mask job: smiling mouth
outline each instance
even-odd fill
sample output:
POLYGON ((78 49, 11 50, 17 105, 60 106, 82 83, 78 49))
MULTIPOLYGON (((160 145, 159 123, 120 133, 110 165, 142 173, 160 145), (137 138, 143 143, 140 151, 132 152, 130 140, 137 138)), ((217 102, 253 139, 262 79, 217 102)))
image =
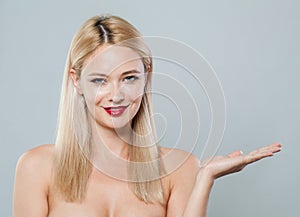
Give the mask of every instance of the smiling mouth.
POLYGON ((107 107, 103 107, 108 114, 115 117, 115 116, 119 116, 123 114, 123 113, 126 109, 129 106, 127 105, 128 106, 123 106, 107 107))

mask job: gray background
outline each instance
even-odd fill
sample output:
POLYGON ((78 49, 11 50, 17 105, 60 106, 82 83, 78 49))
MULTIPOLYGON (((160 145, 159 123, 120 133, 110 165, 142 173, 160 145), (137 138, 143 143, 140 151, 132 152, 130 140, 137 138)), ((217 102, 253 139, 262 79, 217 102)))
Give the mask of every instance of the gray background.
MULTIPOLYGON (((300 188, 297 183, 300 177, 299 170, 299 158, 300 100, 300 70, 300 25, 300 2, 295 0, 278 1, 265 0, 189 1, 95 1, 45 1, 32 0, 22 1, 0 0, 0 96, 1 100, 0 131, 0 143, 2 148, 0 160, 1 169, 0 186, 0 216, 11 216, 14 173, 16 163, 19 156, 28 149, 42 144, 54 142, 59 96, 63 70, 67 52, 73 34, 84 21, 92 15, 110 13, 123 17, 132 23, 145 35, 154 35, 174 38, 187 43, 202 54, 214 68, 222 84, 227 104, 227 125, 222 145, 218 153, 224 155, 231 151, 241 149, 245 152, 277 141, 283 144, 283 150, 279 155, 250 166, 240 173, 217 180, 210 198, 208 216, 279 217, 285 216, 290 217, 298 215, 300 188)), ((196 149, 195 154, 200 156, 196 149)), ((158 104, 155 109, 160 109, 158 104)))

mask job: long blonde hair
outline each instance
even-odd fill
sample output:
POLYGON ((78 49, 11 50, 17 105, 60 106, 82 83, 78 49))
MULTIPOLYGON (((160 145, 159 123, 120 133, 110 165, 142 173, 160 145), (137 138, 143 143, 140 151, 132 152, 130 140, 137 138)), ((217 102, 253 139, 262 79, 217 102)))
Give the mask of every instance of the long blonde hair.
POLYGON ((142 39, 130 41, 128 40, 142 36, 135 27, 120 17, 109 15, 104 16, 95 16, 87 20, 81 27, 74 37, 71 44, 66 63, 62 88, 59 112, 57 135, 55 147, 54 181, 56 189, 63 195, 66 200, 71 202, 82 201, 85 197, 87 184, 92 168, 88 155, 92 153, 91 142, 91 129, 86 110, 84 101, 75 90, 73 83, 70 77, 70 70, 73 69, 79 77, 84 63, 96 50, 100 46, 104 44, 116 44, 122 42, 122 46, 130 47, 140 55, 147 73, 147 79, 145 90, 139 110, 132 122, 133 131, 140 137, 133 136, 133 144, 129 146, 128 154, 130 162, 128 169, 128 174, 134 182, 129 183, 134 194, 141 200, 147 203, 164 202, 162 184, 159 178, 162 174, 163 166, 159 160, 159 146, 155 143, 156 139, 152 108, 151 95, 152 59, 150 51, 142 39), (147 164, 140 164, 137 162, 147 162, 147 164), (81 150, 83 146, 85 150, 81 150))

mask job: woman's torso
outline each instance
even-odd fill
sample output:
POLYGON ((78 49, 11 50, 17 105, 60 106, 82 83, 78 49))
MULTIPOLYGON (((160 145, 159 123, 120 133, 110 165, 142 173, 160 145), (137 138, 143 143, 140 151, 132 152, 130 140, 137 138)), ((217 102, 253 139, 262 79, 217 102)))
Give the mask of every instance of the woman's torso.
MULTIPOLYGON (((137 198, 133 192, 130 189, 127 182, 117 180, 108 176, 93 168, 87 187, 86 196, 83 202, 79 203, 74 203, 66 202, 63 197, 53 190, 53 188, 49 188, 48 205, 49 210, 48 215, 50 217, 136 217, 166 217, 166 202, 164 205, 160 204, 147 204, 137 198)), ((162 180, 164 195, 167 201, 170 193, 169 178, 165 176, 162 180)))

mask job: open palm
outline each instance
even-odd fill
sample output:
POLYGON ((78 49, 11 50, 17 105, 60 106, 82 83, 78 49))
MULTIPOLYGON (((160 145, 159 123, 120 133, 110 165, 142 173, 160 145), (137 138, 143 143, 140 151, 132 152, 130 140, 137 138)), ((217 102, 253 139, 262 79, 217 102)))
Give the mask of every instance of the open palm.
POLYGON ((223 176, 240 171, 247 165, 267 157, 273 156, 274 154, 275 153, 280 151, 281 149, 281 144, 277 143, 273 143, 273 144, 255 150, 246 155, 243 155, 241 151, 237 151, 233 152, 226 156, 217 156, 209 159, 201 163, 200 164, 200 169, 204 169, 205 171, 209 173, 212 178, 216 179, 223 176))

